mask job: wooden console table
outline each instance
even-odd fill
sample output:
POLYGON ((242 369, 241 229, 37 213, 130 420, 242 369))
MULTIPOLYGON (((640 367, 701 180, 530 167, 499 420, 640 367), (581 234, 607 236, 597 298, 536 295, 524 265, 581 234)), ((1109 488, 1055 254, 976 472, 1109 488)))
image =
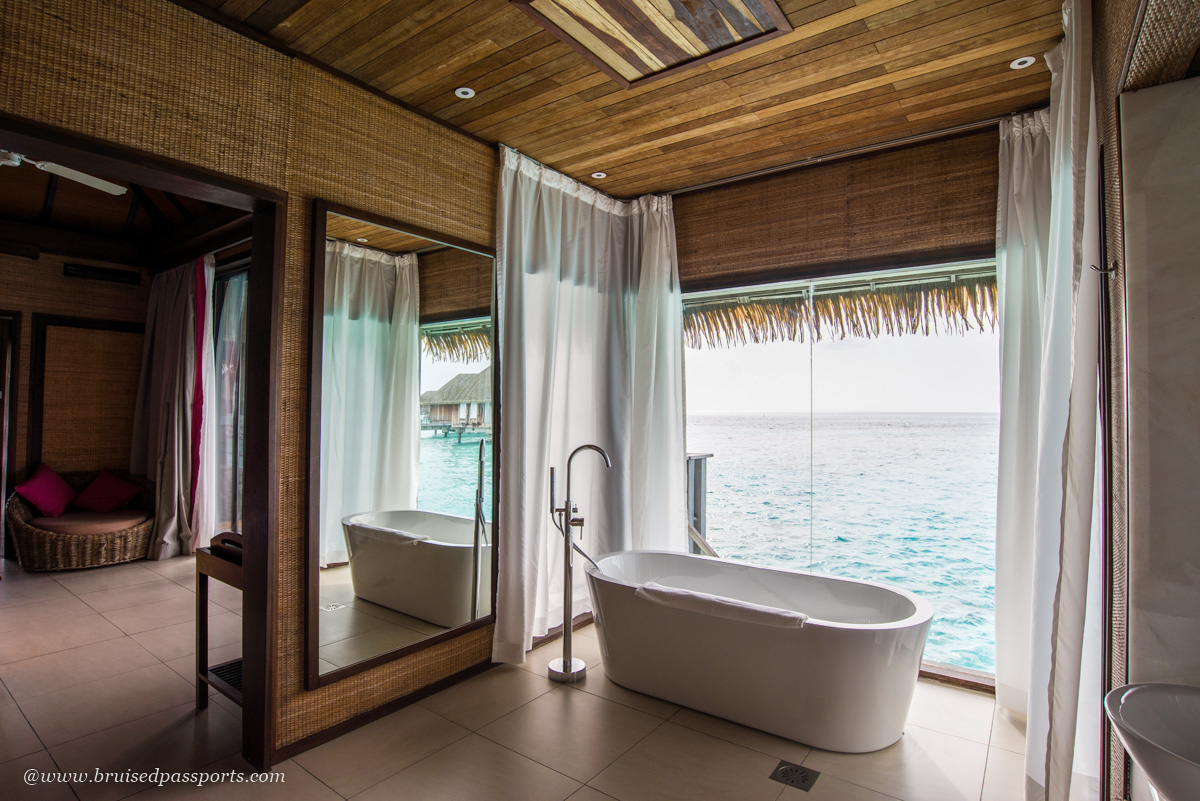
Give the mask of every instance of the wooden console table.
POLYGON ((242 658, 212 666, 208 666, 208 581, 210 577, 240 590, 243 586, 243 570, 241 564, 214 555, 209 548, 201 548, 196 550, 196 675, 196 708, 207 708, 210 686, 231 699, 240 706, 242 702, 242 658))

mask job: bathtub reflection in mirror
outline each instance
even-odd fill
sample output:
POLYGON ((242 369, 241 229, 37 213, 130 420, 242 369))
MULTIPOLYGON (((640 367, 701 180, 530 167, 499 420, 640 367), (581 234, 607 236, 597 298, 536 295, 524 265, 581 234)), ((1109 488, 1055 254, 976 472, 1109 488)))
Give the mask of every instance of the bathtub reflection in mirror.
POLYGON ((492 335, 492 258, 485 248, 318 201, 314 223, 313 318, 309 471, 310 477, 307 658, 309 687, 315 687, 410 652, 491 620, 493 592, 494 494, 492 440, 498 423, 493 404, 492 335))

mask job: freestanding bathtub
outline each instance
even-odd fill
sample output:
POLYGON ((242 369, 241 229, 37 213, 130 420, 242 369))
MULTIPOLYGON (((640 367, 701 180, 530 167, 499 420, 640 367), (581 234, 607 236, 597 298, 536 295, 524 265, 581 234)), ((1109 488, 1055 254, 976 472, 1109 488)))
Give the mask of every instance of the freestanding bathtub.
POLYGON ((607 677, 624 687, 822 749, 856 753, 882 749, 900 739, 914 692, 932 612, 928 602, 903 590, 876 584, 747 565, 688 554, 649 551, 608 554, 586 569, 607 677), (800 628, 730 620, 717 614, 665 605, 638 596, 637 589, 646 582, 809 615, 800 628))
MULTIPOLYGON (((471 598, 474 521, 468 518, 415 510, 399 510, 348 515, 342 522, 348 545, 351 578, 355 596, 445 628, 453 628, 471 621, 471 598)), ((479 580, 479 617, 491 613, 491 538, 491 526, 486 524, 481 545, 479 580)))

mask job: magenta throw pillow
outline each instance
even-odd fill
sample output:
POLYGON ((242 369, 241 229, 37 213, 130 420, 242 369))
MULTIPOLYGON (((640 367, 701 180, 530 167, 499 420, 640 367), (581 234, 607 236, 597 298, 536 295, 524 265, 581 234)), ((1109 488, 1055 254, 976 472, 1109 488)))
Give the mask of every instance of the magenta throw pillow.
POLYGON ((76 496, 74 489, 58 474, 46 465, 42 463, 27 481, 15 487, 15 492, 38 509, 45 517, 57 517, 61 515, 76 496))
POLYGON ((107 470, 101 470, 95 479, 86 486, 75 498, 72 506, 78 509, 95 512, 113 512, 124 508, 142 493, 143 487, 127 480, 107 470))

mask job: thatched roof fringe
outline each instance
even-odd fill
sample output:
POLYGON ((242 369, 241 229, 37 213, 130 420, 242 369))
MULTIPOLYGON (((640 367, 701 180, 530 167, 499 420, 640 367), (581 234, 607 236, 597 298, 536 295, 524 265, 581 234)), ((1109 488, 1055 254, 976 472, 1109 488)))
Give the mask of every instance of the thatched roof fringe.
POLYGON ((822 293, 819 289, 813 298, 802 292, 790 295, 724 299, 685 304, 684 319, 685 339, 689 347, 720 347, 776 341, 803 341, 809 328, 818 342, 827 332, 832 338, 894 336, 908 334, 952 333, 961 334, 972 330, 995 329, 997 317, 996 278, 992 275, 959 279, 955 282, 921 283, 822 293))
POLYGON ((462 330, 422 330, 422 341, 424 352, 436 361, 447 361, 468 362, 489 359, 491 355, 491 331, 481 328, 462 330))

